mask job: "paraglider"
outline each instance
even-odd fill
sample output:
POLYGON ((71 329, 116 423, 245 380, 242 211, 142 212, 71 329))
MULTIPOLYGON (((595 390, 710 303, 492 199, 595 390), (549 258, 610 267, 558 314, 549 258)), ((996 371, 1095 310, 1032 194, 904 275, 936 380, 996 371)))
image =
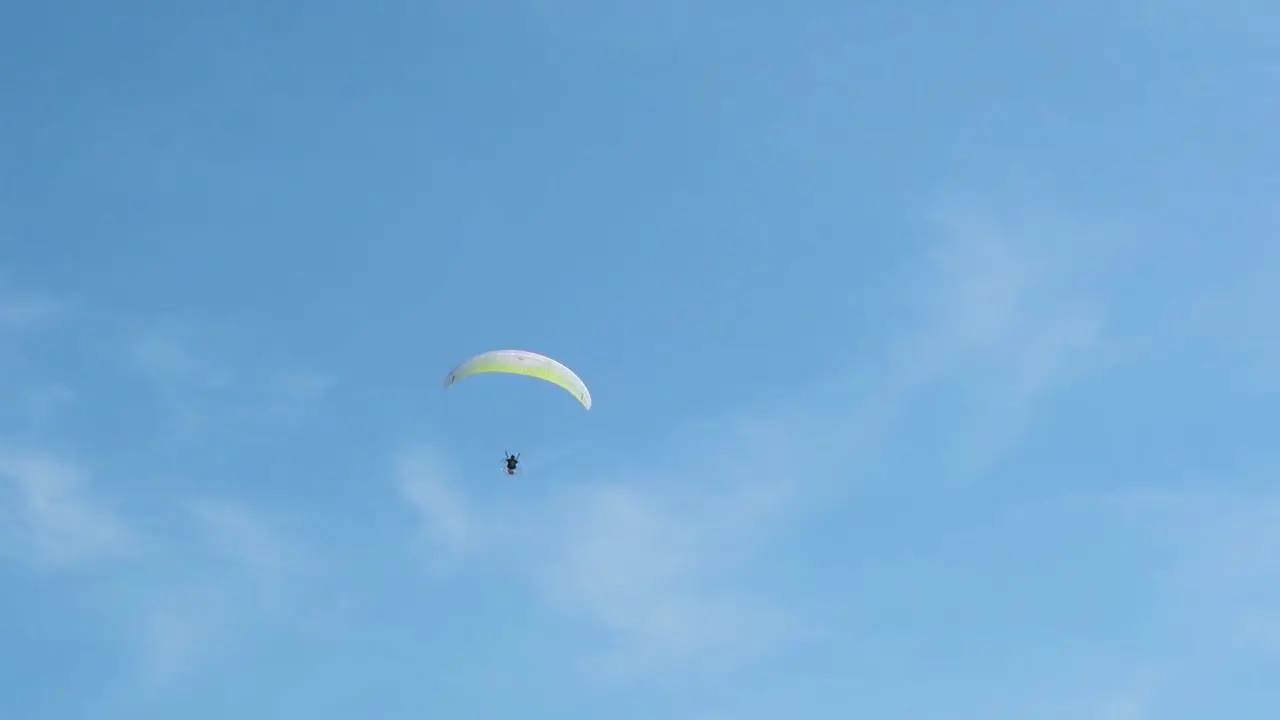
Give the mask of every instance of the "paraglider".
POLYGON ((570 393, 589 411, 592 406, 591 394, 583 381, 570 369, 552 358, 525 350, 494 350, 476 355, 460 364, 449 373, 444 382, 445 389, 459 381, 475 375, 491 373, 518 374, 550 382, 570 393))
MULTIPOLYGON (((548 382, 568 392, 588 411, 592 408, 592 397, 585 383, 570 369, 552 358, 528 351, 509 349, 484 352, 467 359, 452 370, 444 379, 444 388, 449 388, 459 381, 476 375, 492 373, 523 375, 548 382)), ((517 473, 520 456, 504 452, 505 473, 512 477, 517 473)))

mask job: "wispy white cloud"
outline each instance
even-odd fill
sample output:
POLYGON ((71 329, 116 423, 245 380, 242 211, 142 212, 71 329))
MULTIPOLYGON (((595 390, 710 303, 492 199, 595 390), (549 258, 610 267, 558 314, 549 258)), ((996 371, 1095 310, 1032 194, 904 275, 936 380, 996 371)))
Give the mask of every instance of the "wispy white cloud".
POLYGON ((296 543, 288 540, 243 503, 205 497, 187 503, 184 512, 178 513, 186 522, 152 537, 153 547, 147 562, 133 569, 146 589, 141 595, 134 593, 122 611, 138 629, 136 650, 142 682, 157 691, 252 640, 254 629, 266 620, 278 620, 296 598, 292 591, 307 561, 296 543))
POLYGON ((820 503, 837 502, 857 479, 840 470, 854 457, 861 465, 877 458, 890 465, 914 457, 915 442, 896 443, 905 421, 943 390, 961 385, 970 393, 959 412, 975 420, 939 441, 952 449, 943 466, 963 466, 962 475, 973 479, 1015 445, 1024 426, 1049 393, 1086 366, 1101 341, 1102 317, 1096 301, 1075 291, 1037 242, 997 219, 983 225, 943 224, 941 244, 912 289, 917 321, 886 352, 880 364, 856 368, 856 375, 876 377, 872 390, 842 388, 834 400, 828 384, 816 396, 762 415, 680 428, 676 441, 652 455, 671 459, 651 465, 635 462, 558 487, 544 503, 517 508, 487 506, 463 494, 446 472, 426 471, 410 498, 429 533, 444 546, 459 546, 474 527, 503 528, 484 536, 491 544, 485 557, 526 577, 549 606, 581 619, 610 638, 614 669, 722 668, 755 658, 784 642, 820 633, 822 622, 799 598, 764 598, 768 570, 758 558, 820 503))
POLYGON ((66 567, 97 559, 119 556, 131 547, 132 537, 124 523, 89 494, 83 472, 74 465, 44 453, 0 450, 0 478, 7 487, 8 501, 0 505, 2 524, 11 552, 21 553, 22 559, 53 567, 66 567))
POLYGON ((171 511, 181 521, 168 525, 128 518, 111 510, 80 468, 53 455, 6 450, 0 453, 0 542, 5 556, 19 564, 49 570, 110 571, 82 573, 79 578, 104 607, 94 608, 120 626, 134 628, 126 634, 138 663, 139 678, 155 690, 247 638, 243 633, 251 622, 281 609, 303 560, 295 546, 287 542, 245 506, 224 500, 202 499, 171 511), (128 579, 123 591, 116 581, 128 579))
POLYGON ((201 544, 212 552, 214 559, 238 572, 260 587, 264 598, 274 596, 289 573, 300 566, 303 561, 298 549, 287 543, 246 507, 236 503, 206 498, 190 503, 190 513, 200 532, 201 544))
POLYGON ((785 518, 789 503, 795 500, 790 472, 803 473, 818 469, 785 452, 786 468, 769 457, 777 448, 743 452, 748 435, 725 433, 716 446, 695 445, 689 463, 670 468, 630 468, 574 484, 526 506, 485 506, 463 493, 451 473, 422 453, 401 462, 398 482, 401 493, 416 512, 441 569, 444 560, 482 557, 505 564, 506 569, 528 580, 532 589, 555 610, 604 630, 611 639, 602 652, 606 661, 592 666, 619 671, 670 666, 714 668, 752 658, 772 643, 800 630, 801 622, 750 593, 751 579, 743 570, 785 518))
POLYGON ((749 492, 681 491, 673 486, 683 481, 696 484, 705 477, 694 470, 678 476, 653 475, 628 481, 584 484, 530 530, 522 560, 536 587, 558 608, 608 631, 615 639, 603 666, 616 672, 671 667, 718 669, 757 657, 765 650, 808 630, 801 618, 755 594, 749 565, 771 534, 768 503, 755 503, 749 492))
POLYGON ((147 383, 164 409, 184 426, 193 427, 202 425, 213 402, 225 396, 242 379, 225 363, 213 358, 205 343, 200 343, 190 326, 174 323, 146 327, 125 338, 124 357, 127 366, 137 372, 147 383))
POLYGON ((26 332, 48 328, 67 311, 67 303, 49 297, 39 296, 0 298, 0 332, 26 332))
MULTIPOLYGON (((71 583, 109 627, 121 630, 121 653, 136 662, 120 668, 123 686, 132 678, 157 691, 252 640, 253 628, 287 615, 296 583, 310 565, 301 543, 289 541, 255 508, 215 494, 192 497, 97 477, 92 462, 78 462, 42 448, 75 446, 74 438, 56 435, 59 427, 47 422, 60 407, 95 387, 76 385, 83 377, 59 375, 65 363, 45 356, 35 333, 51 329, 69 305, 40 295, 18 300, 0 300, 0 326, 6 382, 0 384, 5 407, 0 440, 0 554, 5 562, 63 573, 58 581, 71 583)), ((250 419, 257 430, 281 420, 296 420, 314 411, 332 384, 331 378, 255 358, 247 361, 235 353, 239 346, 192 323, 166 322, 121 323, 120 317, 108 318, 87 335, 59 336, 57 347, 108 349, 135 378, 154 392, 152 412, 140 414, 166 426, 176 426, 194 443, 212 443, 228 421, 250 419)))
POLYGON ((1102 688, 1079 687, 1069 694, 1051 699, 1041 697, 1019 702, 1016 707, 995 716, 1012 720, 1152 720, 1164 716, 1163 707, 1158 701, 1157 684, 1148 678, 1140 677, 1136 679, 1124 678, 1104 683, 1102 688))
POLYGON ((296 422, 316 412, 337 381, 333 375, 309 369, 268 364, 262 360, 260 347, 251 360, 243 358, 243 348, 209 329, 187 322, 148 323, 126 335, 123 344, 124 365, 146 384, 164 412, 188 432, 211 430, 226 422, 268 424, 296 422))
POLYGON ((179 328, 173 326, 164 328, 148 328, 129 339, 126 348, 127 360, 154 379, 158 385, 177 385, 198 389, 214 390, 227 387, 234 382, 236 376, 227 369, 205 357, 195 351, 196 342, 179 328))
POLYGON ((298 370, 279 374, 265 381, 262 390, 262 395, 266 401, 265 413, 269 416, 284 421, 295 421, 317 410, 320 405, 335 386, 337 381, 333 375, 319 372, 298 370))
MULTIPOLYGON (((52 453, 8 448, 0 451, 0 560, 44 572, 58 572, 81 593, 88 610, 122 632, 120 652, 137 664, 120 668, 124 682, 132 677, 156 692, 242 644, 253 641, 253 628, 263 620, 278 619, 296 598, 292 591, 307 565, 306 557, 296 543, 288 542, 257 513, 238 502, 205 497, 188 501, 177 499, 160 505, 161 513, 128 512, 82 466, 52 453)), ((141 507, 158 507, 143 501, 141 507)))
POLYGON ((979 211, 978 206, 952 202, 930 218, 939 238, 907 287, 906 306, 914 322, 904 322, 902 334, 892 339, 879 371, 880 383, 850 414, 862 417, 862 430, 883 446, 894 431, 909 426, 917 444, 928 441, 938 462, 934 471, 958 481, 979 477, 1015 446, 1036 411, 1056 390, 1078 374, 1098 367, 1112 351, 1106 334, 1105 299, 1091 276, 1105 261, 1092 256, 1091 244, 1080 240, 1074 249, 1063 248, 1088 232, 1063 233, 1065 222, 1050 214, 1009 216, 979 211), (947 411, 971 421, 951 424, 943 437, 923 437, 920 425, 904 425, 904 420, 925 404, 946 406, 947 411))
POLYGON ((218 647, 221 630, 202 608, 203 601, 197 596, 175 601, 161 601, 149 608, 142 623, 141 632, 136 633, 140 646, 139 677, 152 690, 166 687, 182 676, 183 672, 210 656, 212 648, 218 647))
POLYGON ((1230 484, 1215 489, 1195 488, 1132 489, 1108 494, 1101 500, 1104 507, 1126 519, 1167 551, 1166 612, 1170 613, 1183 633, 1204 643, 1235 652, 1280 654, 1280 640, 1275 631, 1280 628, 1280 535, 1280 495, 1270 491, 1247 491, 1230 484))
POLYGON ((56 329, 72 308, 69 302, 45 295, 12 293, 5 295, 0 284, 0 417, 17 425, 44 425, 52 420, 75 399, 76 394, 68 384, 43 373, 30 356, 32 342, 45 337, 49 331, 56 329))
POLYGON ((1280 659, 1280 562, 1274 549, 1280 546, 1280 496, 1268 488, 1250 490, 1222 477, 1207 485, 1173 481, 1161 485, 1124 488, 1088 496, 1089 523, 1119 532, 1130 552, 1140 547, 1145 563, 1137 569, 1146 580, 1149 599, 1140 622, 1156 630, 1145 644, 1100 644, 1093 665, 1112 669, 1086 681, 1057 678, 1057 684, 1026 701, 1014 716, 1032 718, 1090 718, 1127 720, 1166 717, 1193 698, 1198 704, 1231 702, 1220 689, 1224 678, 1239 674, 1247 677, 1280 659))
POLYGON ((1155 717, 1150 690, 1142 687, 1101 700, 1096 714, 1097 720, 1147 720, 1155 717))
POLYGON ((420 446, 403 452, 397 457, 394 471, 397 488, 402 497, 418 515, 421 528, 429 543, 430 564, 438 570, 453 566, 458 559, 481 548, 489 537, 483 518, 479 517, 452 480, 454 473, 438 451, 420 446))

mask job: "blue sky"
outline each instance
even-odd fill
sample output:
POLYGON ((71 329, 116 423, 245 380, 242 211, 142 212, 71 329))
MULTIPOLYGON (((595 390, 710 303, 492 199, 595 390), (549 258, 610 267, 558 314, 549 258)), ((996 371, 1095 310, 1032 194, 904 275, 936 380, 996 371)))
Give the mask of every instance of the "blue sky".
POLYGON ((1164 720, 1280 717, 1280 460, 1278 456, 1280 219, 1280 14, 1272 3, 956 3, 562 0, 450 3, 192 2, 4 5, 0 180, 0 715, 6 719, 413 718, 1164 720), (517 378, 479 378, 444 393, 441 377, 468 354, 506 346, 546 352, 576 368, 596 395, 589 415, 551 387, 517 378), (515 482, 501 474, 501 451, 522 451, 528 468, 515 482))

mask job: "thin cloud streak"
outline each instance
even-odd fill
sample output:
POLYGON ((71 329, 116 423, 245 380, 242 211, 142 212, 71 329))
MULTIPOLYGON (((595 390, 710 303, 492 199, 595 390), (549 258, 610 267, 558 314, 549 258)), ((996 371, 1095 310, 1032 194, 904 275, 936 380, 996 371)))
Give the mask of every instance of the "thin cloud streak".
POLYGON ((234 351, 235 345, 211 330, 189 322, 170 321, 162 323, 150 323, 121 337, 119 357, 124 369, 136 380, 142 382, 161 411, 178 431, 190 436, 198 432, 210 432, 231 425, 241 427, 246 423, 270 427, 300 423, 323 411, 325 401, 339 382, 334 375, 314 369, 277 365, 264 367, 260 359, 249 360, 234 351))
POLYGON ((95 598, 95 613, 104 613, 113 626, 133 629, 124 634, 124 653, 135 657, 139 680, 156 691, 220 649, 247 639, 235 628, 282 605, 298 555, 252 513, 236 503, 206 499, 191 503, 183 522, 163 526, 132 520, 96 493, 89 474, 77 465, 48 453, 7 449, 0 451, 0 550, 12 564, 69 575, 85 596, 95 598))
POLYGON ((451 472, 436 452, 419 447, 401 453, 395 462, 394 475, 398 492, 419 517, 421 529, 430 544, 431 564, 438 569, 450 567, 460 558, 480 549, 488 539, 481 520, 477 518, 469 502, 449 479, 451 472))
POLYGON ((1102 320, 1088 299, 1060 293, 1049 267, 1035 264, 1035 245, 1004 233, 977 233, 948 226, 939 252, 915 285, 919 322, 888 349, 883 364, 859 368, 859 375, 878 374, 881 381, 865 392, 822 385, 822 392, 776 412, 691 428, 656 456, 679 458, 663 467, 634 466, 558 488, 544 504, 519 509, 485 507, 466 497, 447 473, 436 473, 410 497, 426 532, 446 549, 475 524, 504 528, 505 535, 487 538, 507 543, 484 556, 526 579, 547 605, 602 631, 612 649, 607 666, 618 672, 725 667, 757 658, 785 643, 822 635, 822 618, 799 608, 804 600, 764 601, 758 593, 764 569, 758 557, 823 505, 841 501, 860 480, 840 470, 851 462, 864 467, 906 459, 897 437, 918 405, 947 383, 976 380, 981 391, 967 411, 984 430, 956 433, 947 439, 964 478, 979 478, 993 462, 1016 446, 1021 431, 1045 397, 1083 367, 1100 343, 1102 320))
POLYGON ((1280 638, 1275 634, 1280 623, 1280 557, 1274 550, 1280 546, 1280 495, 1269 491, 1251 493, 1227 489, 1130 489, 1101 496, 1095 501, 1102 510, 1127 522, 1166 551, 1167 612, 1187 637, 1195 637, 1229 652, 1280 656, 1280 638))
POLYGON ((68 308, 67 303, 46 297, 0 298, 0 332, 22 333, 45 329, 65 314, 68 308))
POLYGON ((88 496, 84 473, 73 465, 44 453, 4 450, 0 452, 0 480, 6 481, 10 501, 0 505, 6 538, 11 545, 9 551, 25 561, 48 567, 65 568, 96 560, 122 556, 130 550, 134 540, 125 525, 111 512, 101 507, 88 496))
POLYGON ((294 607, 305 559, 296 543, 285 539, 260 516, 242 503, 205 497, 188 503, 185 511, 187 533, 172 531, 166 536, 154 538, 154 544, 167 546, 167 552, 153 554, 151 561, 134 569, 149 590, 133 604, 133 622, 140 627, 138 653, 143 682, 158 691, 244 644, 253 642, 253 629, 265 621, 277 622, 294 607))

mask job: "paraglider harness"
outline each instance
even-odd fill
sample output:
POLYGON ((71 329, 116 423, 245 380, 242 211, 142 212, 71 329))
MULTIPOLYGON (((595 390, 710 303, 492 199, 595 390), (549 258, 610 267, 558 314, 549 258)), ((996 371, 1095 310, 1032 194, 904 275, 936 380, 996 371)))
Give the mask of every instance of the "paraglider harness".
POLYGON ((511 476, 515 475, 517 471, 519 460, 519 454, 513 455, 505 452, 505 470, 507 475, 511 476))

